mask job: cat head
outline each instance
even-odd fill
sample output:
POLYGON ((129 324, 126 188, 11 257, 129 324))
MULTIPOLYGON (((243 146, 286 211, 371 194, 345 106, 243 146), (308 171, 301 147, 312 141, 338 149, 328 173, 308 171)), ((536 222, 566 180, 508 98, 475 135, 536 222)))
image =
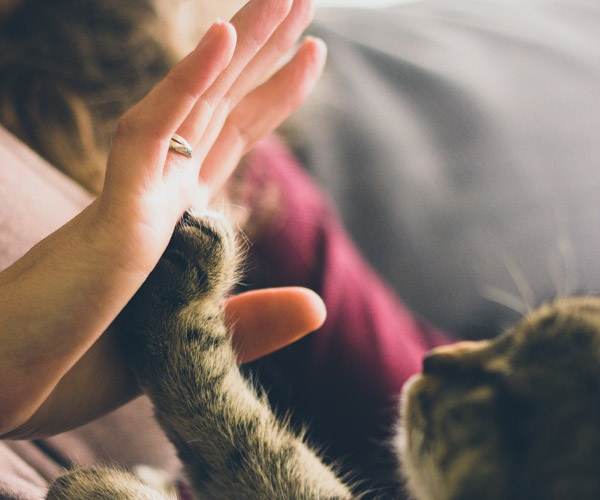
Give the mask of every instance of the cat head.
POLYGON ((494 340, 462 343, 433 350, 423 361, 423 374, 412 377, 403 390, 401 431, 397 442, 408 487, 419 500, 566 499, 586 500, 600 497, 600 297, 562 299, 532 312, 509 332, 494 340))

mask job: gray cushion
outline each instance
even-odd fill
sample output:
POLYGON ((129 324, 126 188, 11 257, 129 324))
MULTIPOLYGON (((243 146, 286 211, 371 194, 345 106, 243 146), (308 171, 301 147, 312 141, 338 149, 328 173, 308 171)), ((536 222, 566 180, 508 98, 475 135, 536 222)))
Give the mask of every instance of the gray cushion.
POLYGON ((514 312, 559 294, 600 290, 600 3, 594 0, 484 1, 426 1, 380 10, 335 9, 319 11, 312 31, 326 40, 330 49, 326 76, 312 99, 294 119, 295 145, 304 162, 333 196, 351 233, 372 263, 410 306, 438 325, 464 337, 492 335, 520 314, 514 312))

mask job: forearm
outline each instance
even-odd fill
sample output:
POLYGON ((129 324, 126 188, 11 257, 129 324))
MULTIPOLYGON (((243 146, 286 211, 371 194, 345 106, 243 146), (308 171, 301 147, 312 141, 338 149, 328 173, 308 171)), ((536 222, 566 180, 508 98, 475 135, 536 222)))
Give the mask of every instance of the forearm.
MULTIPOLYGON (((123 332, 112 325, 62 378, 38 409, 22 424, 0 437, 7 439, 41 439, 80 426, 113 410, 126 403, 139 394, 140 390, 122 351, 118 337, 123 332)), ((249 362, 278 348, 318 328, 326 318, 323 304, 319 297, 309 290, 297 288, 284 288, 253 291, 228 298, 225 305, 228 322, 234 326, 233 337, 238 363, 249 362)))
POLYGON ((38 409, 24 422, 6 434, 0 435, 1 439, 42 439, 83 425, 122 406, 140 394, 138 386, 122 354, 117 337, 121 333, 111 326, 100 338, 62 378, 38 409))
POLYGON ((0 275, 0 342, 2 346, 0 357, 0 436, 28 421, 49 396, 63 377, 101 336, 146 278, 139 267, 133 266, 120 254, 119 246, 104 229, 97 205, 94 203, 66 225, 41 242, 22 258, 0 275))

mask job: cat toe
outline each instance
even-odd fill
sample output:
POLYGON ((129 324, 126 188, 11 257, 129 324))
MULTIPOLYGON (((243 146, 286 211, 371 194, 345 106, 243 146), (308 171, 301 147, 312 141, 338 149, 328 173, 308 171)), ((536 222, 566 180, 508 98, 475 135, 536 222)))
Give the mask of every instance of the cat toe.
POLYGON ((216 289, 224 291, 234 284, 237 269, 238 253, 235 236, 230 223, 223 215, 211 212, 198 216, 188 211, 184 215, 176 227, 174 234, 163 258, 186 272, 186 281, 195 283, 199 293, 205 293, 211 290, 216 289))

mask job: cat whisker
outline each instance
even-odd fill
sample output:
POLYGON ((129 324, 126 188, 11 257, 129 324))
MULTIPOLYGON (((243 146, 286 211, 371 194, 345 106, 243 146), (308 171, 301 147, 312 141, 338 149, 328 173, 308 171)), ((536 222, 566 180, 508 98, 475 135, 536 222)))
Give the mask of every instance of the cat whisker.
POLYGON ((536 305, 536 296, 532 288, 529 284, 525 275, 521 270, 517 263, 506 253, 500 255, 503 265, 519 293, 520 298, 520 302, 526 306, 525 310, 520 309, 513 309, 517 311, 521 311, 524 314, 533 309, 536 305))
POLYGON ((549 273, 552 280, 558 297, 570 295, 574 292, 577 286, 577 259, 569 229, 570 225, 568 215, 569 211, 560 197, 552 197, 552 212, 555 228, 556 260, 553 264, 548 256, 548 263, 549 273))
POLYGON ((547 264, 549 275, 553 283, 557 298, 567 296, 573 294, 577 288, 576 267, 576 256, 570 238, 562 230, 556 242, 556 254, 547 256, 547 264))
POLYGON ((495 286, 486 286, 481 292, 481 296, 493 302, 506 307, 511 310, 516 312, 521 316, 525 316, 532 308, 519 296, 495 286))

